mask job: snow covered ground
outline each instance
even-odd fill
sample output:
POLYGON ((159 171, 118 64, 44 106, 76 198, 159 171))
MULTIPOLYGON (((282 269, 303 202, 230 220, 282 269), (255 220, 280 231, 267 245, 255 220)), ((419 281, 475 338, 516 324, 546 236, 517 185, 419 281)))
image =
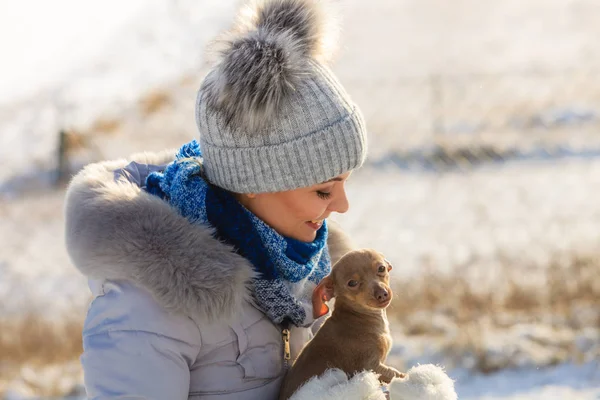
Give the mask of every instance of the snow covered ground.
POLYGON ((489 376, 477 375, 466 375, 458 379, 456 386, 460 399, 499 400, 522 400, 533 399, 556 400, 595 400, 600 399, 600 367, 597 361, 582 365, 567 364, 541 370, 506 370, 489 376))
MULTIPOLYGON (((112 0, 96 4, 71 0, 44 1, 28 0, 0 4, 0 47, 4 50, 0 78, 0 242, 0 300, 4 314, 21 314, 27 307, 49 313, 85 307, 88 294, 83 278, 74 271, 63 247, 63 190, 50 187, 59 130, 64 127, 86 131, 100 118, 120 120, 117 131, 94 139, 103 157, 121 157, 136 151, 176 146, 196 136, 193 118, 193 97, 205 60, 203 53, 206 42, 230 23, 237 0, 137 0, 124 3, 112 0), (169 96, 168 106, 151 115, 142 115, 136 107, 140 98, 158 88, 169 96)), ((405 172, 392 168, 366 167, 347 184, 353 211, 339 218, 360 245, 378 247, 395 262, 398 276, 416 273, 424 261, 446 271, 473 259, 487 269, 497 266, 498 257, 517 258, 524 264, 543 265, 556 254, 595 253, 599 238, 600 210, 594 190, 600 183, 600 159, 520 162, 442 174, 405 172)), ((335 68, 342 81, 357 88, 357 101, 365 106, 367 116, 375 117, 376 105, 369 101, 374 82, 392 82, 402 77, 422 77, 432 73, 494 73, 530 69, 565 69, 583 66, 592 69, 600 66, 597 38, 600 34, 600 4, 595 0, 509 0, 501 2, 462 0, 449 3, 445 0, 383 0, 376 3, 352 0, 340 4, 345 17, 340 56, 335 68)), ((533 361, 538 355, 519 334, 500 336, 499 342, 506 346, 489 346, 506 358, 517 347, 526 361, 519 370, 505 370, 489 375, 474 375, 461 365, 451 370, 461 399, 600 399, 600 370, 597 357, 584 359, 581 364, 569 362, 539 370, 533 361)), ((399 341, 392 355, 408 362, 436 362, 437 349, 399 341)), ((25 369, 21 377, 11 384, 6 399, 30 398, 19 379, 38 380, 42 386, 62 375, 61 369, 40 372, 25 369)), ((375 155, 412 133, 391 130, 372 140, 375 155)), ((64 386, 80 381, 76 365, 66 369, 75 378, 64 386)), ((592 346, 599 344, 596 332, 590 332, 592 346)), ((524 326, 533 333, 546 327, 524 326)))

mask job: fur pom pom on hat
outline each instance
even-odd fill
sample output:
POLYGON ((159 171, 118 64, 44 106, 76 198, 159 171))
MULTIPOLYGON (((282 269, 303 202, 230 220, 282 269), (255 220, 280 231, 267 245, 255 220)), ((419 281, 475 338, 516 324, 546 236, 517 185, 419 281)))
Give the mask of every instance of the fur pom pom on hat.
POLYGON ((246 6, 240 14, 237 28, 222 38, 222 61, 215 79, 207 81, 206 90, 209 95, 207 99, 212 107, 223 112, 228 123, 235 125, 243 125, 250 131, 259 130, 266 125, 281 103, 283 98, 290 95, 310 71, 309 60, 313 58, 322 61, 326 59, 327 52, 324 43, 327 36, 326 17, 323 10, 312 0, 273 0, 246 6))
POLYGON ((327 18, 323 3, 316 0, 264 0, 254 2, 242 10, 236 28, 223 37, 219 61, 204 79, 197 97, 196 114, 207 177, 212 183, 234 192, 253 193, 281 191, 314 185, 361 166, 366 156, 366 138, 363 118, 333 74, 324 64, 332 50, 331 19, 327 18))

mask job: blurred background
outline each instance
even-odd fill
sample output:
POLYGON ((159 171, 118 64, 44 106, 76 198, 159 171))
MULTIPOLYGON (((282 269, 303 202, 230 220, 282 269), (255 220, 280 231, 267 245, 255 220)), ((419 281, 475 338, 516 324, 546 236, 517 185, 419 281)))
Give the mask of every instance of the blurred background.
MULTIPOLYGON (((460 399, 600 398, 600 203, 595 196, 600 190, 600 5, 596 0, 336 0, 341 19, 340 48, 332 68, 365 115, 370 137, 369 159, 347 184, 352 210, 337 218, 359 246, 377 247, 394 263, 396 301, 389 312, 395 344, 389 360, 401 368, 427 362, 442 363, 455 380, 460 399)), ((219 32, 230 27, 240 0, 107 0, 103 2, 25 0, 0 3, 0 165, 0 399, 81 398, 80 328, 90 296, 85 281, 71 264, 64 247, 63 198, 67 182, 85 163, 128 156, 132 153, 175 148, 198 136, 194 118, 195 93, 209 66, 206 47, 219 32)))

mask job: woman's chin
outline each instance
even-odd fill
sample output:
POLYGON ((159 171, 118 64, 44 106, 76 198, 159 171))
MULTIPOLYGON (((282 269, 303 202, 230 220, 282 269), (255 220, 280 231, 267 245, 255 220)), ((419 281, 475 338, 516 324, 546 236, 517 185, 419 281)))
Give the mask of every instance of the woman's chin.
POLYGON ((296 232, 295 232, 290 236, 289 237, 302 242, 308 243, 313 242, 316 238, 317 232, 311 229, 303 229, 296 232))
POLYGON ((305 223, 292 230, 288 230, 288 231, 276 229, 278 233, 285 237, 307 243, 313 242, 316 239, 318 230, 310 224, 305 223))

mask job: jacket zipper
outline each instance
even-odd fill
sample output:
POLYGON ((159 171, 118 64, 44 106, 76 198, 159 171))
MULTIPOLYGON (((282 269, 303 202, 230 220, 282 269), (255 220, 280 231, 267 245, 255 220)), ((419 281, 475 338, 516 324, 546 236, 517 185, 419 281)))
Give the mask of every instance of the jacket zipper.
POLYGON ((290 366, 289 364, 291 358, 290 341, 291 333, 289 327, 289 322, 285 320, 282 324, 282 336, 283 342, 284 364, 284 370, 287 371, 290 366))

